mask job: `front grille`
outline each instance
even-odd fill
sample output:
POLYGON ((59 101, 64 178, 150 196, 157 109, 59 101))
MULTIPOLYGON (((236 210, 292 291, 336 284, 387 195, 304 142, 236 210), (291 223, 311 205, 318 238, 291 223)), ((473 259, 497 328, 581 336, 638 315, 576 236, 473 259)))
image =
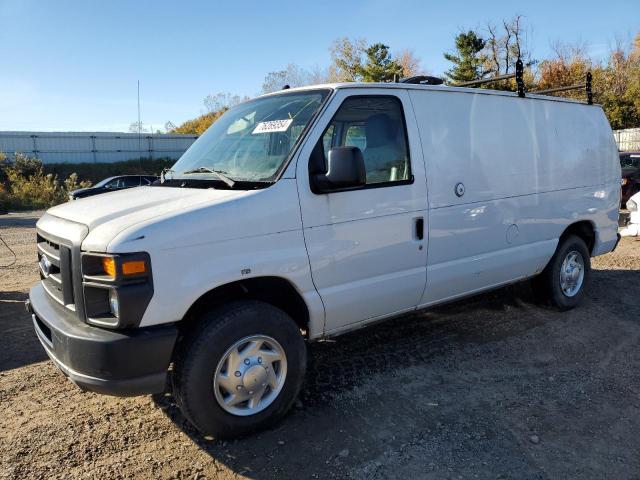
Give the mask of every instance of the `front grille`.
POLYGON ((75 311, 71 258, 71 250, 68 246, 62 245, 38 233, 37 237, 38 259, 42 284, 46 292, 55 300, 62 305, 75 311))

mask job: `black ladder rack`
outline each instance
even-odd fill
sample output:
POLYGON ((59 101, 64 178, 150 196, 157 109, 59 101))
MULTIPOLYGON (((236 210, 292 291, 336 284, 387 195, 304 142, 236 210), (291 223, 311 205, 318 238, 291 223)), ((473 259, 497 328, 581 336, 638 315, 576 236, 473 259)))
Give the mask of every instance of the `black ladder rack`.
POLYGON ((515 73, 501 75, 493 77, 472 81, 459 83, 452 86, 461 87, 469 87, 474 86, 515 78, 517 87, 517 93, 519 97, 524 98, 525 96, 525 89, 523 75, 524 71, 524 67, 521 59, 517 59, 515 73))
POLYGON ((584 89, 587 98, 587 102, 589 105, 593 104, 592 85, 592 72, 587 72, 586 76, 586 80, 584 84, 577 84, 569 86, 552 88, 548 89, 532 91, 531 93, 545 95, 552 93, 567 91, 573 90, 584 89))
MULTIPOLYGON (((519 57, 516 63, 515 72, 482 79, 454 84, 451 86, 460 87, 473 87, 489 83, 515 78, 518 96, 524 98, 526 93, 523 75, 524 73, 524 65, 519 57)), ((534 91, 528 92, 536 94, 543 95, 573 90, 584 89, 586 96, 586 104, 593 105, 592 84, 592 76, 591 72, 587 72, 584 84, 579 84, 534 91)), ((436 77, 423 75, 419 75, 401 79, 394 75, 394 82, 409 84, 432 85, 439 85, 443 84, 443 79, 436 77)))

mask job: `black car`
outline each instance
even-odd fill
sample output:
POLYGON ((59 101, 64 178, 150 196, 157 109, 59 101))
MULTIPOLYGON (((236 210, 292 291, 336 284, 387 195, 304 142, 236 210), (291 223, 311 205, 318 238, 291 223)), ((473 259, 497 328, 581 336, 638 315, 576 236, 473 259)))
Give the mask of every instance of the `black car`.
POLYGON ((99 182, 91 187, 74 190, 69 193, 69 200, 74 200, 112 191, 120 190, 140 186, 149 185, 159 179, 157 176, 149 175, 122 175, 120 176, 110 177, 99 182))
POLYGON ((640 152, 620 152, 621 174, 622 178, 621 183, 621 205, 625 206, 628 199, 632 196, 640 192, 640 152))

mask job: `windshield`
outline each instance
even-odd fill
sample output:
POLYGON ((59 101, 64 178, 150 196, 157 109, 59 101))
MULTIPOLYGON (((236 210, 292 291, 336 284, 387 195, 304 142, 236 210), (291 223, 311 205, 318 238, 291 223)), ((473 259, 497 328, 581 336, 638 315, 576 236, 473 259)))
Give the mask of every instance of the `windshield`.
POLYGON ((116 177, 109 177, 93 185, 93 187, 102 187, 106 185, 108 183, 116 177))
POLYGON ((312 90, 314 91, 295 92, 259 98, 234 107, 224 114, 189 148, 167 174, 167 179, 189 178, 207 176, 216 177, 216 171, 234 181, 268 182, 273 180, 293 149, 302 133, 319 109, 329 92, 328 90, 312 90))

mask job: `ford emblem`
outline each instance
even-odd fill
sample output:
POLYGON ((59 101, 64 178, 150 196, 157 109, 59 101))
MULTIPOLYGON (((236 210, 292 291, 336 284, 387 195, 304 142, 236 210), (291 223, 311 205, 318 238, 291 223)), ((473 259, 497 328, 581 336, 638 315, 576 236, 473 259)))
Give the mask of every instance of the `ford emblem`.
POLYGON ((46 278, 50 275, 50 271, 52 264, 47 257, 43 255, 40 260, 40 266, 43 273, 46 278))

